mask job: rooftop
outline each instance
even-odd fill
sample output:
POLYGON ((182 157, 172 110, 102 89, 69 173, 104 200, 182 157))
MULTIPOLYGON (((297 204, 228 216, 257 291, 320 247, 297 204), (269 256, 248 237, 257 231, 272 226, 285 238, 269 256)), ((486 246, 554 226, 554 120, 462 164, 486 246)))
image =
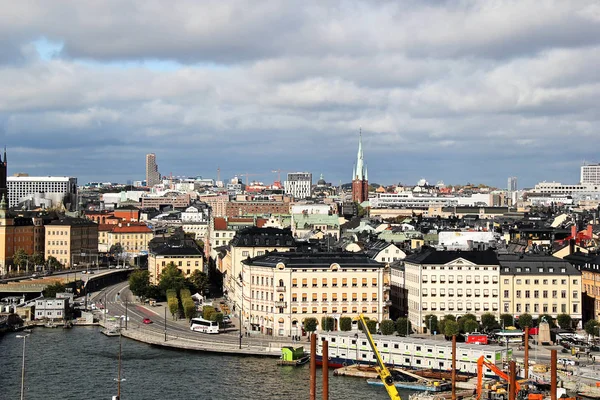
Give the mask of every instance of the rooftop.
POLYGON ((384 264, 374 261, 365 254, 361 253, 332 252, 314 253, 281 252, 274 252, 243 261, 243 263, 247 265, 269 267, 275 268, 279 263, 283 263, 286 267, 299 268, 329 268, 333 263, 337 264, 342 268, 383 268, 384 264))
POLYGON ((521 275, 542 274, 546 275, 550 274, 557 275, 575 275, 580 274, 579 270, 566 261, 546 254, 498 254, 498 259, 501 265, 500 274, 521 275), (509 271, 505 270, 509 267, 509 271))
POLYGON ((423 247, 420 252, 407 256, 404 261, 408 263, 417 264, 432 264, 443 265, 458 259, 463 259, 478 265, 499 265, 498 257, 494 251, 490 249, 483 251, 465 251, 455 250, 451 251, 443 250, 439 250, 439 251, 429 247, 423 247))
POLYGON ((233 247, 294 247, 296 244, 290 229, 282 229, 271 227, 262 228, 256 227, 250 227, 239 230, 229 244, 233 247))

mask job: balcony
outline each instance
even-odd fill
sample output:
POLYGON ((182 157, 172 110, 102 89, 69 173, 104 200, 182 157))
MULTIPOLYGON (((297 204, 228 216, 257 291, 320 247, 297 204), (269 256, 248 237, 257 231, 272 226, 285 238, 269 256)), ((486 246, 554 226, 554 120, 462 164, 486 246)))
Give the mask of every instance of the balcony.
POLYGON ((391 300, 387 300, 384 302, 385 306, 392 306, 392 302, 391 300))
POLYGON ((283 308, 287 307, 287 302, 283 301, 276 301, 275 303, 274 301, 274 306, 278 308, 283 308))
POLYGON ((389 291, 391 290, 391 286, 387 284, 386 284, 384 285, 383 286, 383 291, 389 291))
POLYGON ((276 292, 284 292, 286 291, 286 287, 284 286, 277 286, 276 288, 276 292))

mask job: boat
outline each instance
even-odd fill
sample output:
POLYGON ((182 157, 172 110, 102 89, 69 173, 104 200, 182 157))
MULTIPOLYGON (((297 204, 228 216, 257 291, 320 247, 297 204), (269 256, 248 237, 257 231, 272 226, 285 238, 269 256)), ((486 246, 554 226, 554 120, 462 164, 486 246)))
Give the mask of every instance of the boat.
POLYGON ((281 349, 282 353, 280 359, 277 363, 278 365, 287 366, 299 366, 305 364, 310 360, 310 356, 305 354, 303 347, 299 347, 295 348, 291 346, 286 346, 281 349))
MULTIPOLYGON (((430 381, 405 382, 403 381, 395 381, 394 384, 395 387, 400 388, 418 391, 435 392, 440 392, 444 391, 451 390, 452 386, 450 382, 430 381)), ((379 379, 368 379, 367 382, 368 384, 378 386, 384 386, 383 382, 379 379)))
POLYGON ((44 327, 49 328, 55 328, 58 326, 53 322, 49 321, 44 324, 44 327))
POLYGON ((63 329, 71 329, 73 326, 72 322, 68 321, 70 322, 65 322, 63 326, 63 329))
POLYGON ((117 328, 106 328, 101 330, 101 333, 107 336, 112 337, 116 336, 120 336, 120 330, 117 328))

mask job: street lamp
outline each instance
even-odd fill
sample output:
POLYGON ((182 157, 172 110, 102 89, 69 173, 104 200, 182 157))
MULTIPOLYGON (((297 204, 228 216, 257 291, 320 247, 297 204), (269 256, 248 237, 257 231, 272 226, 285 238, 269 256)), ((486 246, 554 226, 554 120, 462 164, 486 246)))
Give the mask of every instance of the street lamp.
POLYGON ((25 356, 26 342, 26 338, 29 337, 29 333, 24 335, 16 335, 17 338, 22 338, 23 340, 23 345, 22 364, 22 368, 21 385, 21 389, 20 400, 24 400, 24 388, 25 368, 25 356))

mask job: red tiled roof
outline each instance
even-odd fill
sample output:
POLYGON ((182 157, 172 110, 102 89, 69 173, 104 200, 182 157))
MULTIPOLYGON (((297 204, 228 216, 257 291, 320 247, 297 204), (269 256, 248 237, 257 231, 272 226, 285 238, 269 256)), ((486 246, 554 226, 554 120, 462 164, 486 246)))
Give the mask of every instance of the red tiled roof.
POLYGON ((119 226, 115 226, 112 230, 113 233, 149 233, 153 231, 145 225, 141 224, 142 225, 134 225, 126 226, 128 225, 119 226))
POLYGON ((226 230, 227 228, 227 223, 225 219, 226 218, 217 217, 215 218, 214 219, 214 229, 217 230, 226 230))
POLYGON ((256 222, 256 226, 260 228, 262 228, 268 221, 268 219, 258 218, 256 222))
POLYGON ((113 231, 111 230, 115 227, 114 226, 113 224, 99 224, 98 227, 98 231, 113 231))

